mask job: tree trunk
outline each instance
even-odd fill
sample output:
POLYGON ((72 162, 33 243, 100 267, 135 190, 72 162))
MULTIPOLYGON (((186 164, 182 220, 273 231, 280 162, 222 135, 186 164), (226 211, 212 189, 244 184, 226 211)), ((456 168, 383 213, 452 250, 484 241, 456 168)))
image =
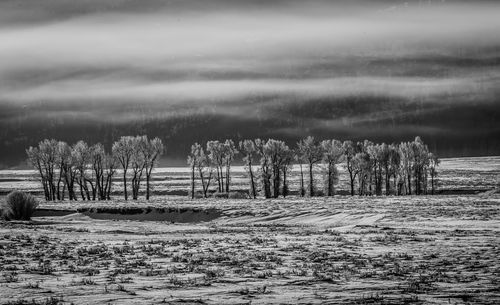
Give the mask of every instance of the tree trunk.
POLYGON ((226 165, 226 193, 229 193, 230 191, 230 165, 226 165))
POLYGON ((220 179, 221 173, 220 175, 220 170, 219 166, 216 166, 217 174, 218 190, 218 192, 222 192, 221 181, 221 177, 220 179))
POLYGON ((82 196, 82 201, 85 201, 85 197, 82 184, 81 178, 79 178, 78 184, 79 186, 80 192, 81 198, 82 196))
POLYGON ((146 200, 149 200, 150 196, 150 174, 147 174, 146 177, 146 200))
POLYGON ((199 170, 199 173, 202 185, 202 189, 204 198, 207 198, 207 194, 205 186, 205 182, 202 170, 199 170))
POLYGON ((268 174, 267 172, 263 170, 262 173, 262 177, 264 190, 265 198, 271 198, 271 187, 269 179, 268 174))
POLYGON ((333 186, 332 169, 332 163, 328 164, 328 175, 327 179, 328 187, 327 196, 332 196, 333 194, 333 186))
POLYGON ((45 199, 48 201, 50 201, 49 192, 47 182, 45 178, 42 178, 42 182, 44 190, 45 199))
POLYGON ((273 196, 274 198, 278 198, 280 193, 280 182, 281 180, 280 175, 280 171, 278 167, 277 166, 274 170, 273 181, 273 196))
POLYGON ((314 196, 314 188, 313 171, 313 166, 310 162, 309 167, 309 196, 312 197, 314 196))
MULTIPOLYGON (((225 187, 224 180, 223 168, 224 167, 220 166, 221 184, 221 192, 223 192, 225 187)), ((227 184, 227 181, 226 182, 227 184)))
POLYGON ((351 173, 351 196, 354 196, 354 181, 356 178, 357 177, 353 177, 351 173))
POLYGON ((196 167, 192 166, 191 171, 191 199, 194 199, 195 193, 194 194, 195 190, 195 168, 196 167))
POLYGON ((408 193, 410 196, 412 192, 411 187, 411 174, 408 174, 407 177, 408 183, 407 187, 408 189, 408 193))
POLYGON ((431 173, 431 194, 434 195, 434 175, 435 174, 431 173))
POLYGON ((301 197, 304 197, 305 196, 304 183, 304 178, 302 165, 300 162, 300 172, 301 176, 300 183, 300 193, 301 197))
POLYGON ((385 170, 385 194, 387 197, 390 193, 390 179, 388 167, 386 165, 385 170))
POLYGON ((248 164, 249 168, 250 177, 251 187, 252 195, 255 200, 256 198, 256 193, 254 179, 252 169, 252 164, 250 163, 248 164))
POLYGON ((286 165, 283 169, 283 188, 282 193, 284 199, 288 194, 288 190, 287 177, 287 172, 286 165))

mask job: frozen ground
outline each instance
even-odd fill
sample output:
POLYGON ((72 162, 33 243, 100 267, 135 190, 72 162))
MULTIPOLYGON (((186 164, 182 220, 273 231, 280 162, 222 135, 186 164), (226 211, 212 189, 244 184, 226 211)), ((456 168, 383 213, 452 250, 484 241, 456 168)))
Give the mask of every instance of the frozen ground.
POLYGON ((385 198, 350 197, 274 200, 190 200, 164 197, 148 203, 43 204, 45 209, 77 209, 82 212, 56 217, 36 217, 33 222, 4 223, 0 224, 0 304, 26 304, 34 299, 39 304, 51 304, 57 300, 78 304, 264 304, 270 303, 331 304, 500 304, 500 195, 484 196, 389 197, 385 198), (160 210, 173 215, 184 214, 183 223, 127 220, 97 220, 83 214, 91 208, 107 211, 139 209, 145 214, 160 210), (211 221, 200 222, 199 214, 215 215, 211 221))
MULTIPOLYGON (((109 202, 67 202, 43 203, 37 217, 31 222, 0 222, 0 304, 291 304, 500 304, 500 195, 491 190, 497 185, 500 172, 500 157, 444 159, 441 168, 441 190, 448 195, 413 197, 374 197, 292 198, 272 200, 229 200, 225 199, 189 200, 184 196, 158 195, 188 189, 188 174, 185 169, 159 169, 154 176, 155 195, 152 201, 126 202, 119 199, 109 202), (471 190, 482 193, 477 195, 463 195, 471 190)), ((0 193, 16 188, 37 192, 39 186, 32 171, 0 171, 0 193)), ((235 188, 245 188, 246 180, 243 168, 235 168, 234 178, 235 188)), ((340 189, 347 189, 346 180, 341 180, 340 189)), ((292 188, 297 181, 296 176, 292 178, 292 188)))

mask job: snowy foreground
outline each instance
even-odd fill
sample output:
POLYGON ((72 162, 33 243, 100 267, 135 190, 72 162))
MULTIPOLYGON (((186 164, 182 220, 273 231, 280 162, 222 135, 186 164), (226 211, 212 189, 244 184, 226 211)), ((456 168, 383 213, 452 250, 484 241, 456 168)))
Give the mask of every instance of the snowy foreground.
POLYGON ((232 200, 216 199, 192 201, 178 197, 156 197, 152 203, 101 202, 97 203, 55 203, 42 205, 48 215, 64 215, 37 217, 31 222, 0 223, 0 304, 44 304, 129 304, 246 304, 289 303, 402 304, 500 304, 500 195, 490 194, 463 196, 394 197, 382 198, 354 197, 272 200, 232 200), (157 215, 164 221, 125 220, 127 212, 145 220, 148 215, 157 215), (95 219, 98 215, 123 220, 95 219), (59 213, 49 209, 66 210, 59 213))

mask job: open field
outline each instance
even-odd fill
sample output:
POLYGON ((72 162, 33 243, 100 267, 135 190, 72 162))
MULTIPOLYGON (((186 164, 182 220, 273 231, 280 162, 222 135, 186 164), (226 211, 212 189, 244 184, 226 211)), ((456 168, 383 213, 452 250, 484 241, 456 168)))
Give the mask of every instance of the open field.
MULTIPOLYGON (((500 195, 494 191, 475 195, 455 195, 390 197, 362 197, 300 198, 247 200, 207 199, 192 200, 179 196, 155 196, 151 201, 128 202, 118 199, 107 202, 60 202, 44 203, 31 222, 0 222, 0 304, 307 304, 500 304, 500 195)), ((443 162, 441 179, 451 187, 456 183, 463 189, 489 190, 498 182, 499 158, 477 160, 449 159, 443 162)), ((3 183, 24 183, 30 179, 20 179, 25 173, 2 171, 3 183), (6 182, 9 176, 23 181, 6 182)), ((183 178, 184 172, 163 174, 158 170, 156 182, 171 185, 175 174, 183 178)))
MULTIPOLYGON (((57 217, 38 217, 31 223, 3 223, 0 228, 1 304, 23 304, 34 299, 41 304, 51 303, 50 296, 77 304, 158 304, 167 303, 224 304, 294 303, 399 304, 465 304, 469 303, 498 304, 500 300, 500 198, 494 195, 487 198, 458 196, 367 198, 349 198, 270 200, 197 201, 157 199, 153 204, 112 203, 121 208, 133 208, 162 207, 165 213, 186 215, 180 222, 95 220, 81 212, 57 217), (199 222, 199 214, 214 214, 216 218, 208 222, 199 222)), ((82 211, 89 207, 81 204, 74 207, 82 211)), ((111 204, 99 203, 100 208, 111 204)), ((69 205, 56 207, 66 209, 69 205)))

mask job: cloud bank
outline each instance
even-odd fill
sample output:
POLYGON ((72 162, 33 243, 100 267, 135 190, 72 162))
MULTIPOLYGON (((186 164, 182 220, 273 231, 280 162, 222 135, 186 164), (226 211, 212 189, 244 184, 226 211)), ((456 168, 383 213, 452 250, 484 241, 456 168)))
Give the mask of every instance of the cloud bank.
MULTIPOLYGON (((261 128, 254 130, 257 135, 272 131, 290 137, 305 130, 323 135, 329 132, 335 135, 373 135, 373 124, 381 124, 380 133, 389 132, 414 128, 432 134, 456 131, 452 121, 447 125, 423 118, 446 112, 458 115, 465 107, 480 121, 484 109, 493 114, 499 107, 500 64, 499 5, 494 1, 341 1, 261 1, 257 0, 161 1, 91 0, 79 1, 51 0, 43 1, 0 1, 0 109, 0 125, 10 131, 0 134, 4 149, 12 144, 12 131, 28 134, 27 125, 35 123, 60 126, 70 124, 132 124, 154 119, 158 121, 185 120, 199 115, 223 117, 227 123, 244 119, 250 125, 260 124, 261 128)), ((466 130, 474 129, 471 116, 461 126, 466 130)))

